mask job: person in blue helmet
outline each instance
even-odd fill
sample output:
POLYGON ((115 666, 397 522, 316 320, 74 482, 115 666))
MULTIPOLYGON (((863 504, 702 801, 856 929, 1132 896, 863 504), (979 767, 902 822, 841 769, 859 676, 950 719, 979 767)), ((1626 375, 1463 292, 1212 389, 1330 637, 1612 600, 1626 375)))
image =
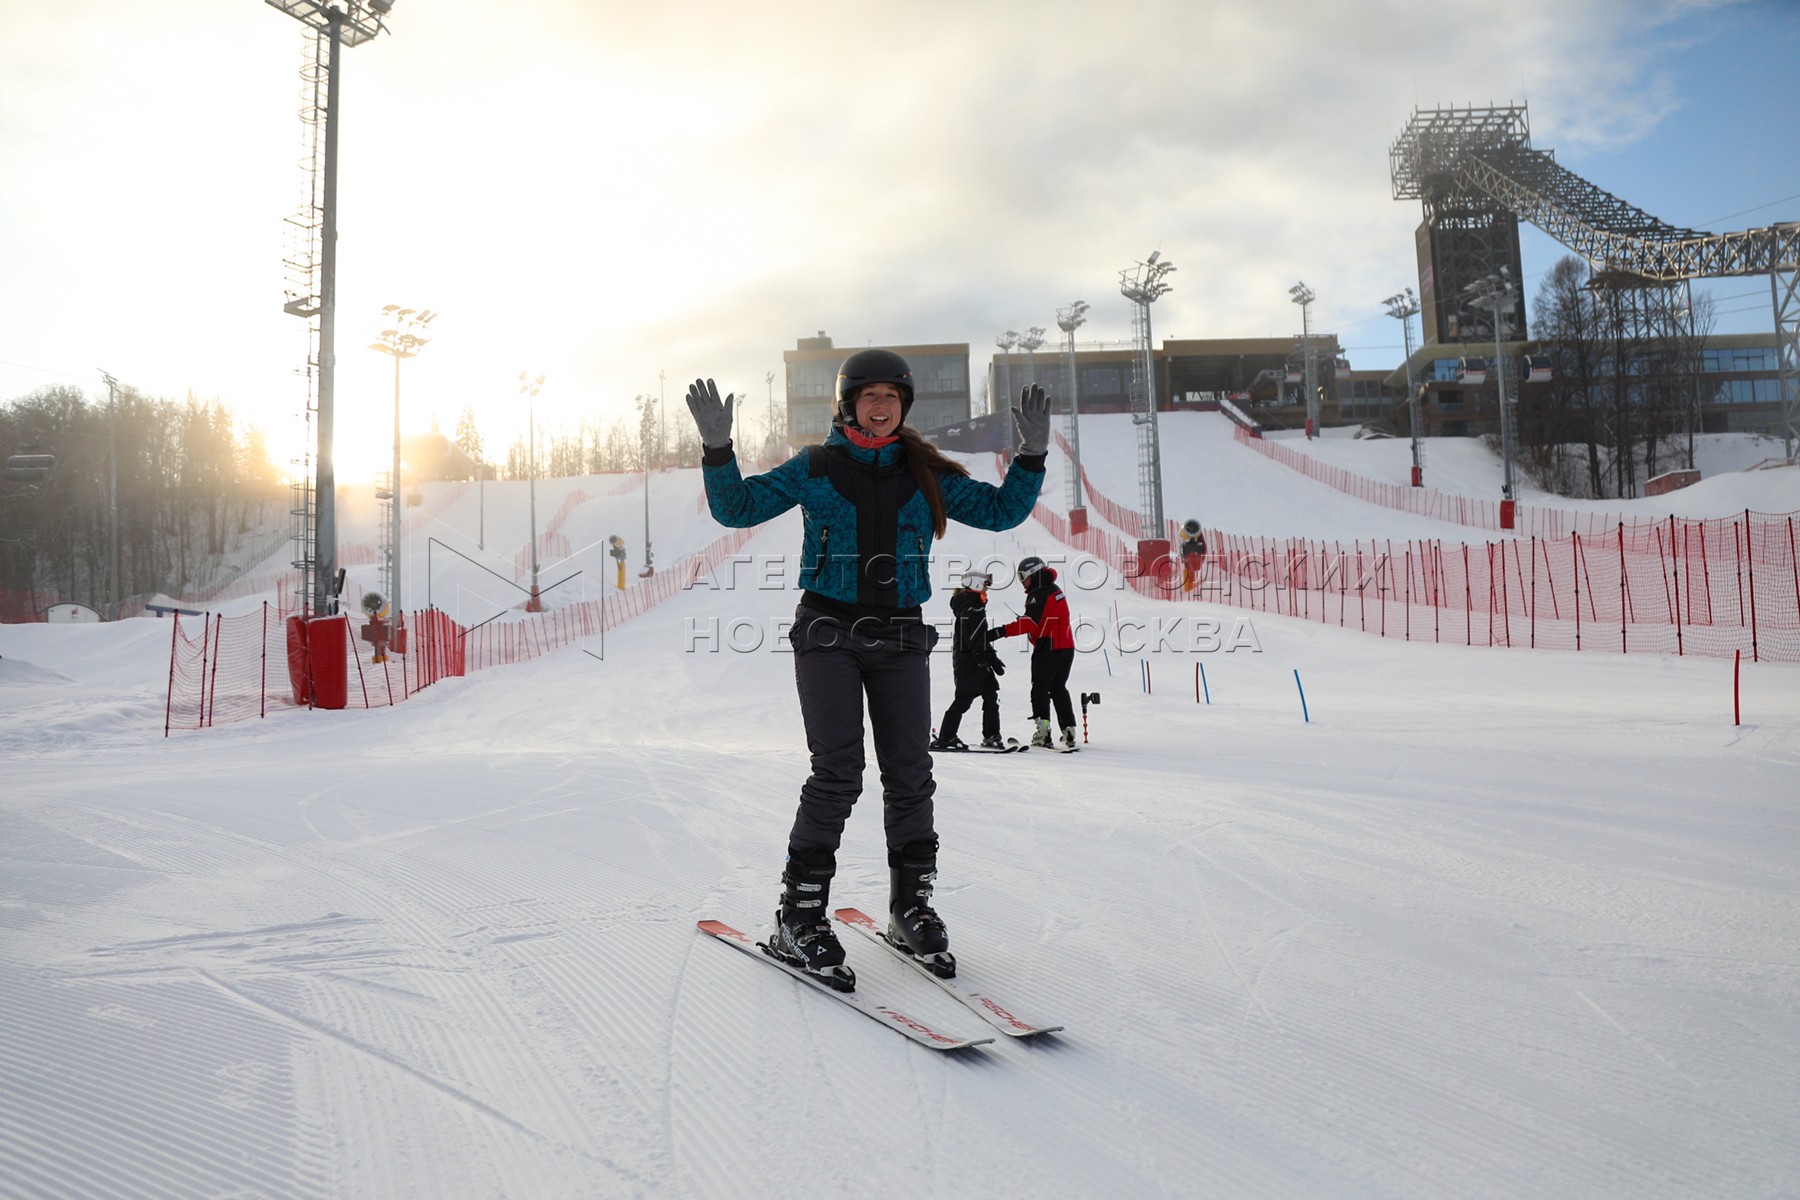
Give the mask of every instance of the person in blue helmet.
POLYGON ((829 919, 829 893, 845 823, 861 791, 865 759, 865 702, 883 789, 884 826, 891 883, 888 934, 894 945, 946 978, 956 971, 945 924, 931 905, 939 845, 934 821, 929 664, 937 630, 925 620, 931 546, 952 520, 988 531, 1014 528, 1029 516, 1041 488, 1049 436, 1048 399, 1036 384, 1024 388, 1014 414, 1019 449, 999 486, 979 482, 904 422, 915 398, 912 372, 903 357, 887 349, 864 349, 846 359, 838 373, 833 427, 825 440, 763 474, 743 478, 732 450, 733 396, 720 397, 713 380, 695 380, 686 397, 703 442, 703 473, 710 513, 726 527, 753 527, 798 505, 805 516, 799 599, 791 636, 798 696, 812 764, 790 832, 770 953, 843 991, 854 990, 854 978, 829 919))

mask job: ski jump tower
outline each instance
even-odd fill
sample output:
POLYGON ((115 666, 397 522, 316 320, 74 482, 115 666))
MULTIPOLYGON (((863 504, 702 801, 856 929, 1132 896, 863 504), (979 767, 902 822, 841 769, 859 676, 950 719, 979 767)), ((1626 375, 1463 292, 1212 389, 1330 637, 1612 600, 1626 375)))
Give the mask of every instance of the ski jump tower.
MULTIPOLYGON (((1790 458, 1800 435, 1800 221, 1716 235, 1667 225, 1557 164, 1552 152, 1531 147, 1527 109, 1521 105, 1416 110, 1389 152, 1394 199, 1420 199, 1425 213, 1417 235, 1421 290, 1421 324, 1426 344, 1492 340, 1495 330, 1471 320, 1461 305, 1465 286, 1504 266, 1519 278, 1518 222, 1523 218, 1587 260, 1594 268, 1596 285, 1615 290, 1632 336, 1655 337, 1681 333, 1692 312, 1684 293, 1693 279, 1762 275, 1769 276, 1777 338, 1784 441, 1790 458)), ((1513 311, 1499 316, 1517 339, 1526 336, 1522 292, 1513 311)))

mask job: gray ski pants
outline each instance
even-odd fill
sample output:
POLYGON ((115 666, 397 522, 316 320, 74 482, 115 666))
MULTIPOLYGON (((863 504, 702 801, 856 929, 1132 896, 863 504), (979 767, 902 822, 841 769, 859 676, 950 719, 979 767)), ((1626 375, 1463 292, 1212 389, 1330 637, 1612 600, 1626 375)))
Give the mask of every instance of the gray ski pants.
POLYGON ((889 848, 932 838, 934 781, 930 753, 930 653, 938 631, 921 621, 885 624, 862 621, 852 627, 801 606, 791 635, 797 688, 811 759, 811 774, 803 785, 789 844, 800 849, 838 849, 850 811, 861 794, 865 762, 864 697, 883 790, 885 836, 889 848))

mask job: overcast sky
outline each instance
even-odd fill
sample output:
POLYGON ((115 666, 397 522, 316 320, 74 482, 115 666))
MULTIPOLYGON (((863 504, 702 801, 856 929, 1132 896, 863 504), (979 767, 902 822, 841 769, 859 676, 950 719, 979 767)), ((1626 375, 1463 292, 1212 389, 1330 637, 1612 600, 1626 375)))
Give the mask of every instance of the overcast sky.
MULTIPOLYGON (((384 303, 437 310, 433 344, 403 368, 408 429, 475 407, 491 448, 513 437, 519 370, 545 375, 540 423, 624 418, 634 395, 665 389, 672 423, 688 379, 707 374, 762 401, 794 339, 825 329, 839 345, 969 341, 978 377, 999 331, 1054 324, 1055 308, 1083 298, 1093 305, 1085 338, 1129 337, 1118 273, 1157 249, 1179 267, 1155 313, 1156 339, 1296 334, 1288 288, 1301 279, 1315 290, 1314 328, 1339 334, 1357 368, 1397 365, 1401 336, 1379 300, 1416 280, 1412 236, 1419 204, 1392 200, 1387 151, 1415 108, 1527 101, 1534 144, 1600 186, 1672 224, 1722 231, 1800 218, 1800 134, 1796 130, 1800 5, 1790 0, 1377 0, 827 3, 397 0, 387 36, 344 52, 339 260, 338 465, 346 479, 386 458, 393 361, 368 349, 384 303)), ((301 199, 299 87, 303 26, 258 0, 0 2, 0 402, 56 382, 98 391, 101 368, 155 395, 219 397, 284 445, 300 431, 302 323, 282 313, 284 221, 301 199)), ((1720 283, 1722 326, 1772 329, 1765 280, 1720 283)), ((1535 233, 1527 239, 1528 277, 1563 252, 1535 233)))

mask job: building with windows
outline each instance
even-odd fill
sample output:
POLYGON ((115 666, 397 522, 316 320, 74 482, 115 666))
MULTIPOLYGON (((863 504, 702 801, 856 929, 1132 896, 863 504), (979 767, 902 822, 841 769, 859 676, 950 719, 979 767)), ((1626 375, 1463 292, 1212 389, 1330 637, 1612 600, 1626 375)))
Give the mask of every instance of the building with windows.
MULTIPOLYGON (((1715 334, 1705 338, 1696 372, 1675 367, 1678 396, 1661 398, 1693 421, 1696 432, 1753 432, 1780 435, 1783 417, 1778 347, 1773 333, 1761 334, 1715 334)), ((1423 389, 1420 411, 1421 433, 1426 436, 1474 436, 1498 432, 1497 388, 1490 341, 1485 355, 1477 343, 1429 345, 1416 351, 1412 361, 1413 376, 1423 389)), ((1554 376, 1554 359, 1539 342, 1502 342, 1501 351, 1508 364, 1508 394, 1524 404, 1571 406, 1570 381, 1554 376), (1534 379, 1528 368, 1533 362, 1541 367, 1534 379)), ((1626 365, 1627 393, 1641 394, 1653 368, 1641 356, 1626 365)), ((1597 391, 1608 390, 1613 361, 1603 348, 1593 367, 1597 391)), ((1402 367, 1386 374, 1385 385, 1403 401, 1407 374, 1402 367)), ((1396 409, 1394 424, 1405 430, 1405 417, 1396 409)), ((1597 406, 1610 403, 1610 399, 1596 399, 1597 406)))
MULTIPOLYGON (((795 447, 822 442, 830 430, 835 406, 837 370, 856 348, 837 348, 823 330, 817 336, 797 339, 795 349, 784 351, 789 439, 795 447)), ((908 424, 922 431, 966 421, 971 416, 970 351, 968 342, 925 345, 897 345, 886 347, 905 358, 914 376, 914 403, 908 414, 908 424)))
MULTIPOLYGON (((1305 350, 1299 337, 1165 340, 1153 353, 1152 381, 1159 411, 1212 407, 1228 398, 1271 429, 1302 428, 1306 420, 1305 350)), ((1015 402, 1021 388, 1034 381, 1051 393, 1053 414, 1064 416, 1071 389, 1068 352, 1049 345, 1029 355, 1016 351, 993 353, 986 369, 984 405, 972 403, 968 342, 890 347, 905 357, 914 371, 916 400, 908 423, 923 430, 954 424, 1015 402)), ((1773 333, 1709 336, 1693 377, 1691 413, 1700 432, 1779 432, 1782 418, 1778 349, 1773 333)), ((1498 432, 1497 373, 1487 368, 1493 343, 1442 341, 1420 347, 1412 356, 1412 377, 1422 389, 1420 432, 1427 436, 1474 436, 1498 432)), ((1322 425, 1365 425, 1397 436, 1411 433, 1406 368, 1353 369, 1336 334, 1317 332, 1311 335, 1322 425)), ((795 446, 821 441, 830 429, 838 367, 854 349, 837 348, 823 331, 785 352, 789 429, 795 446)), ((1074 361, 1082 414, 1129 413, 1143 368, 1140 354, 1126 343, 1077 345, 1074 361)), ((1548 401, 1559 382, 1522 373, 1519 364, 1544 357, 1544 348, 1534 341, 1513 341, 1500 347, 1509 364, 1508 390, 1523 403, 1548 401)))
MULTIPOLYGON (((1159 411, 1215 406, 1223 398, 1258 410, 1258 417, 1276 427, 1305 424, 1304 351, 1299 338, 1244 338, 1240 339, 1170 339, 1153 352, 1153 381, 1159 411)), ((1142 369, 1141 355, 1130 346, 1081 349, 1074 352, 1082 414, 1130 412, 1142 369)), ((1067 412, 1061 400, 1069 394, 1067 354, 1041 351, 1031 357, 1015 352, 995 354, 989 369, 989 394, 1015 398, 1025 382, 1038 381, 1053 397, 1053 413, 1067 412)), ((1339 395, 1344 380, 1363 375, 1380 380, 1387 372, 1348 372, 1336 335, 1314 334, 1312 343, 1326 424, 1336 424, 1339 395)))

